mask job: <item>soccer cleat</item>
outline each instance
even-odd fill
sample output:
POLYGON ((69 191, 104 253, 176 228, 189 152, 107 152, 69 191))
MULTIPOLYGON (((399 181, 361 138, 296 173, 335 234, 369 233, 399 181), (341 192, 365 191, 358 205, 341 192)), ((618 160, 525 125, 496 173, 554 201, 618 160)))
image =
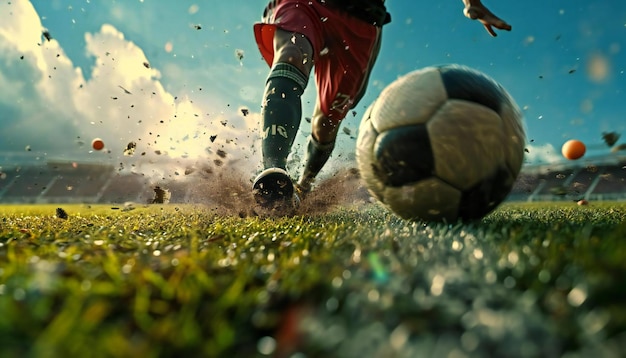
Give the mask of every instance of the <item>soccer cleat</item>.
POLYGON ((259 174, 254 181, 253 188, 254 197, 257 203, 262 207, 268 209, 293 208, 296 202, 298 201, 295 195, 293 182, 285 170, 278 168, 269 168, 259 174))

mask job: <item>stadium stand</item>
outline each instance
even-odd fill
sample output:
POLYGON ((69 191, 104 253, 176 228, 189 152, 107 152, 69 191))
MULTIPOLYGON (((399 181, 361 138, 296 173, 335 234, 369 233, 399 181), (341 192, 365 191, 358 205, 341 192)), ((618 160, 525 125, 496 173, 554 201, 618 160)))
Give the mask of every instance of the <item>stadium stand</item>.
POLYGON ((48 164, 56 174, 51 184, 42 194, 37 202, 71 202, 86 203, 97 202, 100 191, 110 179, 113 170, 113 166, 108 166, 93 164, 77 164, 68 165, 64 163, 48 164))
POLYGON ((616 200, 625 195, 626 191, 626 162, 625 165, 621 167, 617 166, 607 167, 603 172, 598 175, 596 186, 592 189, 591 195, 597 200, 616 200))
POLYGON ((538 175, 539 182, 538 189, 534 195, 541 198, 546 196, 561 195, 565 195, 567 188, 573 177, 575 170, 571 168, 560 170, 549 170, 544 174, 538 175))
POLYGON ((507 200, 512 201, 525 201, 533 192, 539 184, 540 179, 539 176, 533 175, 528 175, 524 173, 521 173, 515 183, 507 199, 507 200))
POLYGON ((35 203, 37 199, 41 194, 54 180, 54 173, 46 166, 26 166, 24 167, 16 167, 6 171, 13 177, 0 192, 2 202, 21 203, 35 203))
POLYGON ((598 176, 599 172, 601 169, 595 166, 587 166, 586 168, 582 168, 575 172, 570 183, 568 187, 568 192, 575 194, 584 195, 590 188, 593 185, 594 181, 598 176))
POLYGON ((0 196, 7 190, 9 186, 11 186, 15 178, 20 173, 15 171, 15 168, 11 168, 5 171, 0 168, 0 196))
MULTIPOLYGON (((202 178, 179 180, 165 180, 156 184, 151 182, 149 178, 137 173, 117 171, 112 165, 87 163, 54 162, 43 165, 33 164, 20 166, 2 167, 0 171, 0 203, 97 203, 118 204, 130 202, 141 203, 150 203, 155 197, 154 187, 158 186, 169 191, 171 203, 190 203, 203 199, 194 194, 202 178)), ((626 200, 626 157, 611 156, 600 160, 588 160, 584 162, 565 163, 525 167, 515 183, 507 201, 549 201, 586 199, 591 200, 626 200)), ((363 187, 355 189, 362 191, 364 196, 369 196, 363 187)))
POLYGON ((574 163, 544 165, 525 168, 515 184, 514 189, 507 200, 514 201, 549 201, 586 199, 591 200, 626 200, 626 157, 607 156, 598 158, 591 158, 584 162, 574 163), (536 182, 534 189, 525 197, 520 192, 522 187, 528 190, 528 185, 533 186, 532 182, 536 182))

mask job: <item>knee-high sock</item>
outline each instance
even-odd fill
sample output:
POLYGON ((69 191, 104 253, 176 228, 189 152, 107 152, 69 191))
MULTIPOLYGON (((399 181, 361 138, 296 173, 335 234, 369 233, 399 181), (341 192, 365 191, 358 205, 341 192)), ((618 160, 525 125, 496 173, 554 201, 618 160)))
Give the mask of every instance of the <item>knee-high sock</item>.
POLYGON ((308 80, 302 72, 293 65, 286 63, 277 63, 271 70, 266 84, 262 114, 262 151, 264 168, 276 167, 286 169, 286 162, 300 125, 302 112, 301 103, 301 98, 308 80))
POLYGON ((303 171, 298 183, 306 190, 309 190, 311 185, 331 155, 335 145, 334 141, 330 143, 321 144, 310 135, 308 139, 308 143, 306 148, 305 161, 304 159, 305 165, 303 171))

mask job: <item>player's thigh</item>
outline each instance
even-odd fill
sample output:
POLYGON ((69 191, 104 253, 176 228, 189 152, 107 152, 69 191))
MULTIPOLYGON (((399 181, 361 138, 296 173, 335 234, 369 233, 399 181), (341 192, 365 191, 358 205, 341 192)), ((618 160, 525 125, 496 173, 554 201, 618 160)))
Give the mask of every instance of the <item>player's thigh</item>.
POLYGON ((295 66, 308 76, 313 65, 313 46, 307 37, 303 34, 277 28, 274 35, 274 63, 289 63, 295 66))
POLYGON ((371 71, 377 57, 380 44, 380 30, 373 26, 365 26, 362 33, 355 37, 364 41, 349 43, 348 47, 336 46, 332 47, 330 52, 326 56, 320 57, 316 63, 316 79, 318 86, 318 94, 320 98, 320 106, 325 116, 338 123, 343 119, 350 109, 354 108, 365 92, 371 71))

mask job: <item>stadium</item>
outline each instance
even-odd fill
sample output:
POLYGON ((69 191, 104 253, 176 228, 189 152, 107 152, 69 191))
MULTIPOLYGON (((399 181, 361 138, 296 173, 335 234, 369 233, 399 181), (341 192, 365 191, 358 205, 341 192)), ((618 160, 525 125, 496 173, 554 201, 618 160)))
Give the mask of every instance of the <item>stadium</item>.
MULTIPOLYGON (((170 195, 169 203, 200 203, 195 194, 198 180, 203 180, 197 176, 185 178, 194 171, 190 169, 172 178, 161 178, 156 181, 144 174, 117 168, 113 164, 86 163, 56 160, 41 164, 29 163, 0 166, 0 203, 85 203, 118 204, 129 202, 150 203, 155 195, 154 189, 158 187, 167 190, 170 195)), ((613 154, 585 158, 578 161, 563 161, 558 163, 526 165, 506 200, 512 202, 577 201, 583 199, 590 201, 626 201, 626 156, 613 154)), ((366 190, 360 188, 362 195, 366 190)))
POLYGON ((524 168, 508 198, 509 201, 540 201, 579 200, 584 199, 588 201, 613 201, 626 199, 626 156, 611 154, 582 159, 581 161, 571 161, 549 164, 529 165, 524 168))

